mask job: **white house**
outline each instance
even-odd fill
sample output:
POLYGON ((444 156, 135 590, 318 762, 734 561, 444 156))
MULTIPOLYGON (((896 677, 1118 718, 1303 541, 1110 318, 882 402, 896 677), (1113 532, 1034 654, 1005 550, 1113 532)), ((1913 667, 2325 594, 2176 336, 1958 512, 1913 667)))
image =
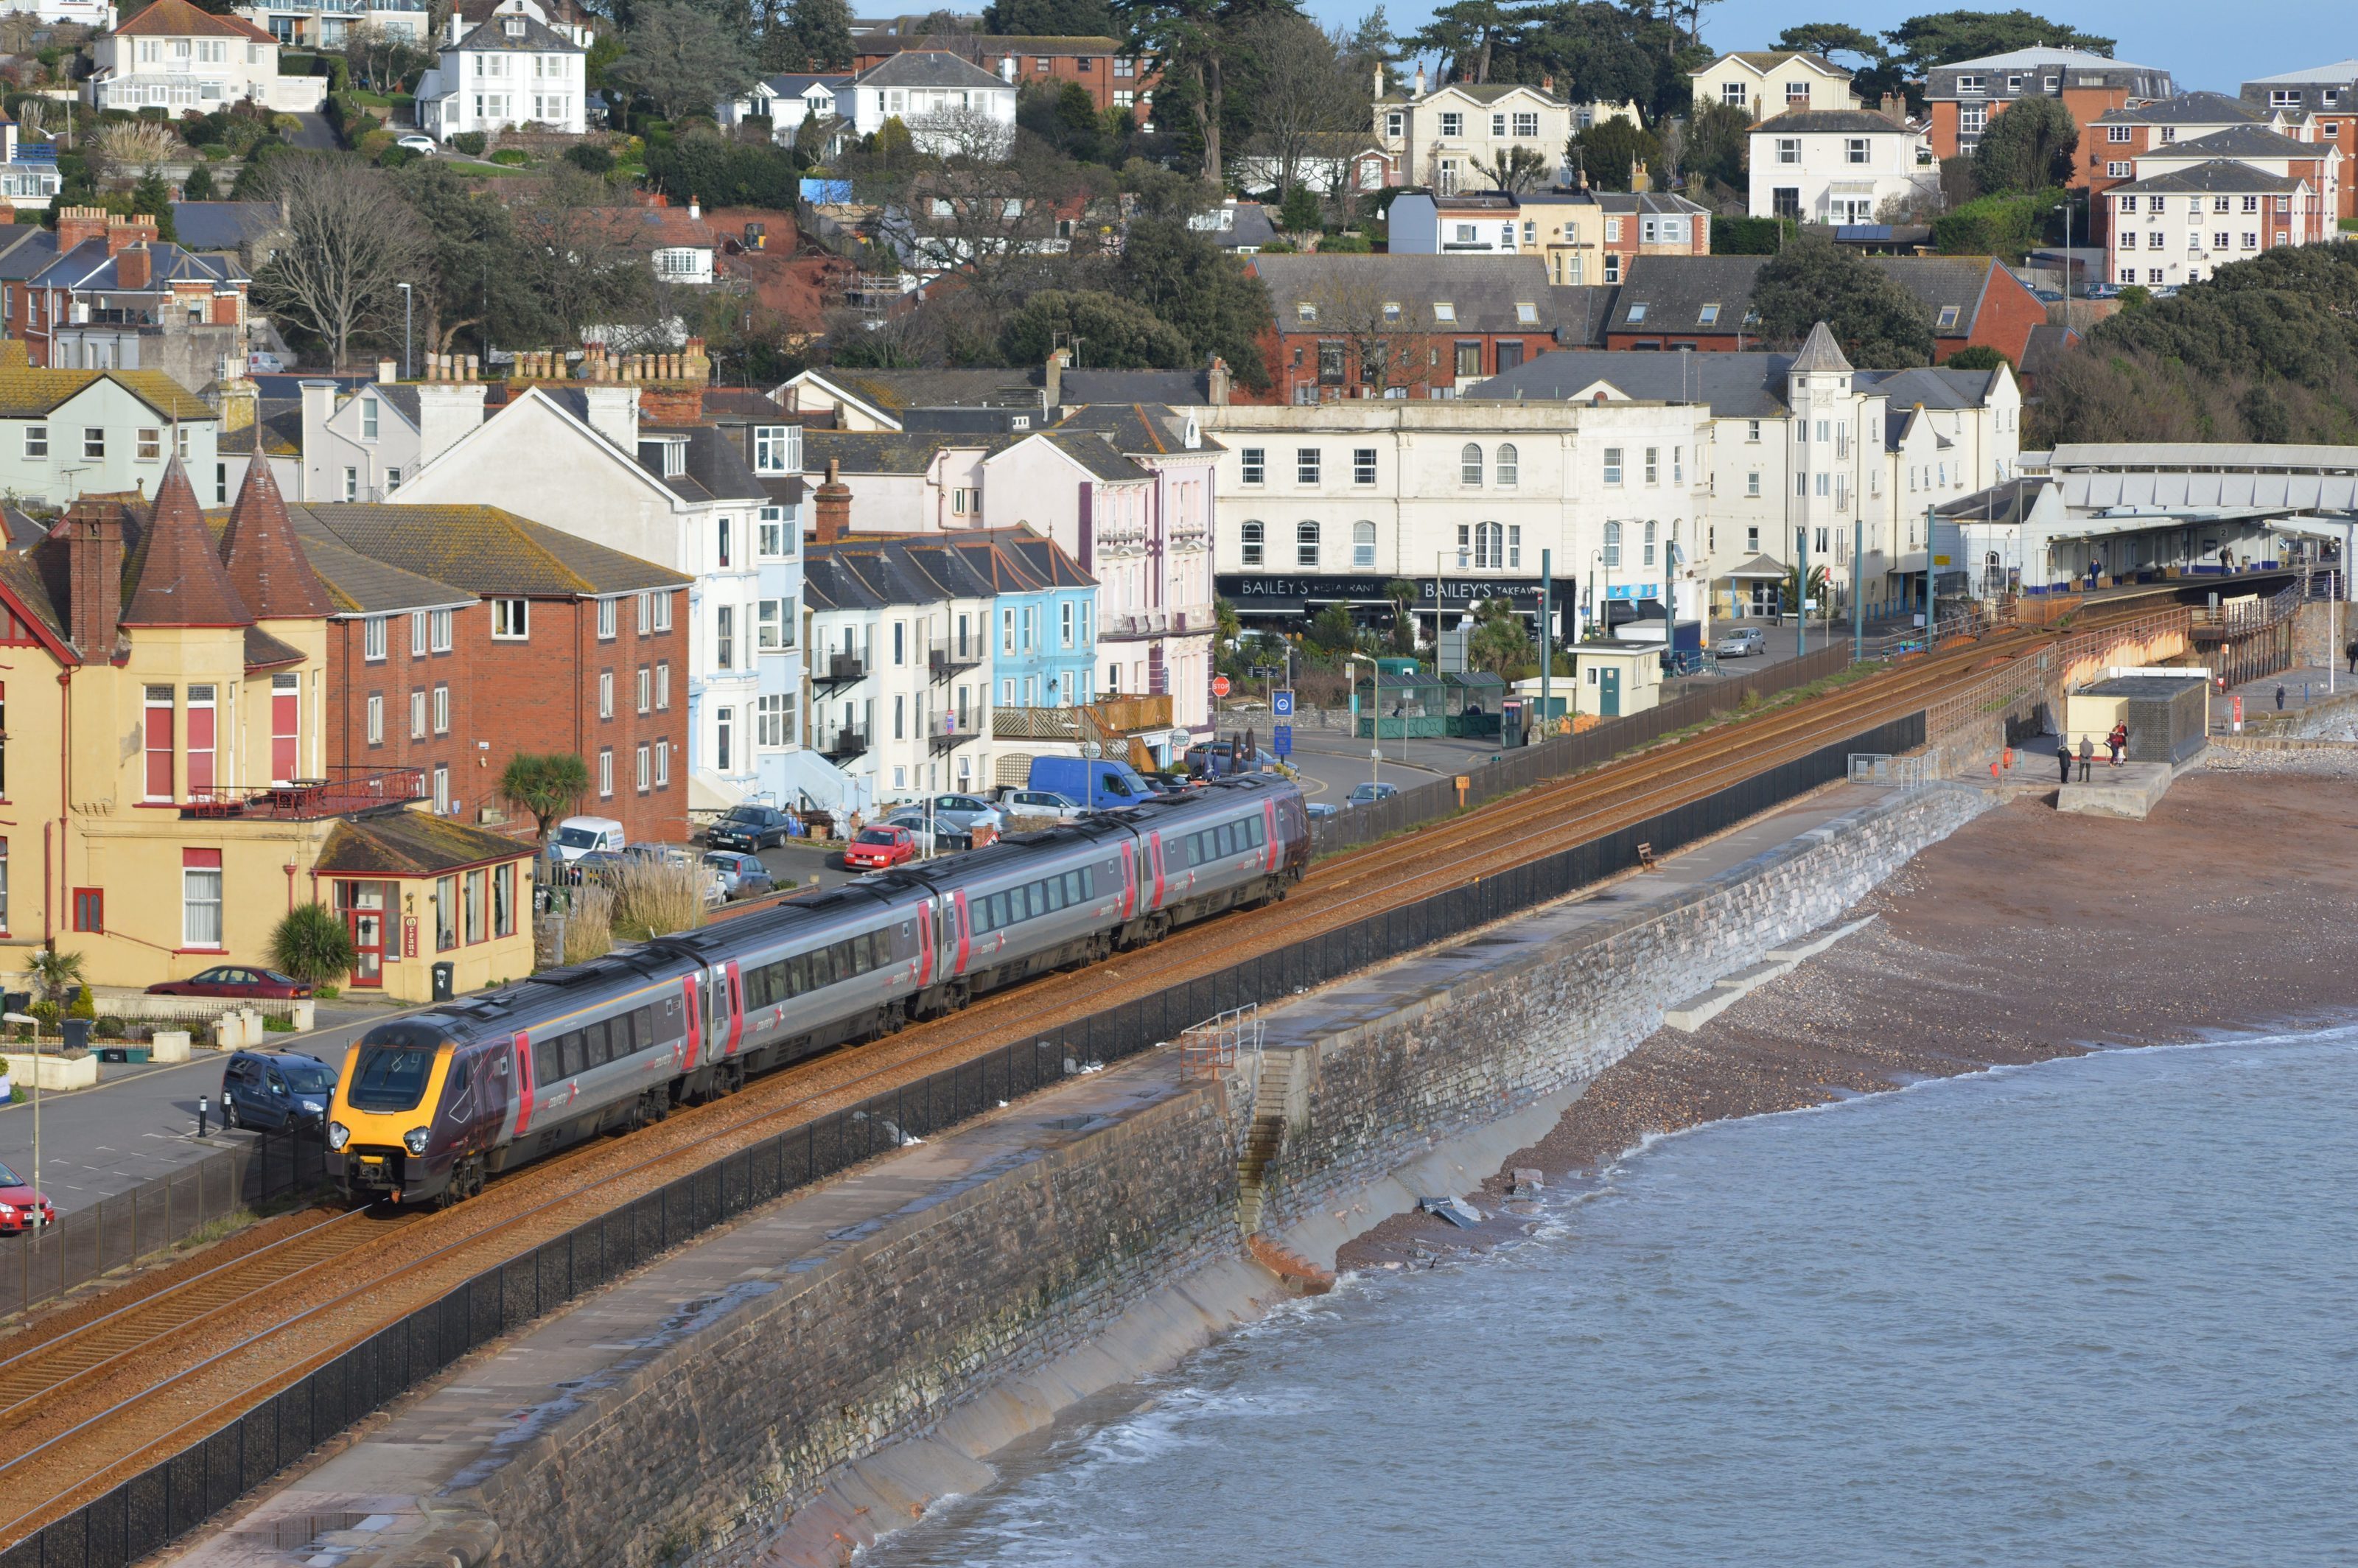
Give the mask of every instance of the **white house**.
POLYGON ((92 48, 94 68, 84 88, 86 101, 97 107, 131 110, 161 105, 174 117, 190 111, 209 113, 245 100, 287 113, 317 110, 324 97, 327 77, 282 77, 278 70, 279 43, 271 34, 242 17, 209 14, 186 0, 157 0, 129 21, 96 40, 92 48))
POLYGON ((428 7, 424 0, 252 0, 236 7, 237 15, 269 31, 281 44, 310 48, 342 49, 352 29, 366 27, 424 48, 429 41, 428 7))
POLYGON ((1526 85, 1454 83, 1428 92, 1421 65, 1410 91, 1395 89, 1379 95, 1373 106, 1375 137, 1388 162, 1387 184, 1418 185, 1444 195, 1487 188, 1495 182, 1485 174, 1496 157, 1510 149, 1522 149, 1542 159, 1543 182, 1566 181, 1565 149, 1573 130, 1574 106, 1542 88, 1526 85))
POLYGON ((568 33, 559 31, 527 8, 530 0, 509 0, 491 17, 440 50, 436 67, 422 74, 415 98, 418 128, 440 141, 466 132, 494 133, 532 124, 575 135, 586 130, 586 48, 568 33))
POLYGON ((1695 103, 1719 103, 1743 109, 1758 119, 1805 109, 1846 109, 1861 107, 1850 73, 1819 54, 1791 50, 1749 50, 1727 52, 1691 75, 1695 103))
POLYGON ((395 383, 388 379, 348 389, 329 379, 305 379, 300 384, 300 484, 286 488, 289 497, 308 503, 375 502, 389 499, 419 468, 483 423, 486 383, 395 383))
POLYGON ((733 128, 749 117, 770 117, 773 142, 790 146, 807 119, 827 120, 836 114, 836 92, 851 80, 849 73, 792 73, 767 77, 756 82, 745 94, 716 105, 716 119, 723 128, 733 128))
POLYGON ((1929 131, 1875 111, 1855 109, 1794 110, 1757 123, 1750 134, 1748 215, 1784 217, 1812 223, 1854 224, 1875 222, 1887 202, 1909 210, 1921 209, 1939 198, 1939 168, 1932 156, 1929 131))
MULTIPOLYGON (((755 716, 760 692, 757 636, 762 553, 773 546, 756 524, 770 498, 727 433, 708 425, 683 428, 642 427, 637 385, 589 384, 561 388, 532 387, 421 467, 385 499, 395 504, 490 504, 696 578, 688 593, 690 809, 715 809, 743 801, 757 786, 755 716)), ((799 743, 781 735, 779 749, 799 743)))
POLYGON ((890 119, 899 119, 909 131, 918 150, 934 155, 1003 156, 1012 138, 1017 92, 1014 84, 954 54, 942 51, 901 52, 839 84, 834 92, 834 112, 854 135, 871 136, 890 119))

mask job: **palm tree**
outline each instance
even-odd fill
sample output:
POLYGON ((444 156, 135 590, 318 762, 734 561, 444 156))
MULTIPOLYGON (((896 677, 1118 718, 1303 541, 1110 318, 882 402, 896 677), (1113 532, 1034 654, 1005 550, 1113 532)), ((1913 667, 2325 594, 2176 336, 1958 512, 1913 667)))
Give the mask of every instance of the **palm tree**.
POLYGON ((1393 605, 1394 614, 1390 633, 1395 651, 1404 655, 1413 655, 1416 645, 1416 625, 1410 608, 1417 596, 1416 585, 1405 579, 1393 579, 1386 584, 1385 596, 1393 605))
POLYGON ((56 1005, 63 1006, 66 990, 72 986, 87 986, 84 957, 81 953, 62 951, 51 947, 37 950, 27 962, 28 971, 44 994, 43 1000, 56 1005))
POLYGON ((554 821, 568 811, 590 786, 588 765, 579 755, 564 752, 543 754, 519 752, 509 760, 501 777, 498 789, 504 797, 535 816, 538 838, 545 845, 554 821))

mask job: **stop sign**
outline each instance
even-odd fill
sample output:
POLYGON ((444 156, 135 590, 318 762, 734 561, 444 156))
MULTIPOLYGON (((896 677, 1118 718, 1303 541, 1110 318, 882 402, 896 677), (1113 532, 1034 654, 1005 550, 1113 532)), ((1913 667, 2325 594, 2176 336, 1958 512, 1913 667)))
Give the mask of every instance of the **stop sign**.
POLYGON ((1215 675, 1211 684, 1211 688, 1214 696, 1223 697, 1229 694, 1231 684, 1225 675, 1215 675))

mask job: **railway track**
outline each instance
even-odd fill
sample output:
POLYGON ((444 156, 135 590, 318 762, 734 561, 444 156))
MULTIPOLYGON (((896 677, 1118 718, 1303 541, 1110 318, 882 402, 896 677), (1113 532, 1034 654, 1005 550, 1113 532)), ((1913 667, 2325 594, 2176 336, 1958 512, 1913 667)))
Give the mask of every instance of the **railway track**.
POLYGON ((524 1169, 447 1215, 407 1214, 394 1223, 364 1214, 341 1215, 0 1361, 0 1495, 18 1504, 0 1530, 3 1547, 269 1397, 392 1320, 504 1258, 787 1125, 1026 1034, 1224 966, 1234 951, 1272 939, 1294 940, 1617 829, 1922 706, 1926 696, 1981 666, 2046 645, 2045 633, 2004 633, 1970 646, 1936 652, 1812 700, 1726 722, 1686 739, 1535 786, 1466 814, 1322 860, 1286 904, 1233 914, 1096 968, 1057 975, 978 1001, 959 1014, 761 1079, 731 1098, 685 1111, 626 1139, 599 1142, 524 1169))

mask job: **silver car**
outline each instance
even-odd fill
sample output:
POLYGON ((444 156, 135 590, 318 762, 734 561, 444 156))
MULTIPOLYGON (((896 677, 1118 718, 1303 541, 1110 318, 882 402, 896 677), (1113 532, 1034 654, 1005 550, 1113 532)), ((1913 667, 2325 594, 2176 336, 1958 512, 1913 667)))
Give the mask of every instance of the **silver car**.
MULTIPOLYGON (((975 795, 945 794, 932 797, 931 813, 936 829, 971 835, 978 827, 986 827, 995 833, 1005 831, 1005 815, 975 795)), ((928 810, 925 803, 922 801, 908 808, 922 816, 928 810)))
POLYGON ((906 828, 914 839, 920 855, 930 855, 971 848, 971 837, 952 829, 946 817, 937 816, 930 827, 923 808, 904 808, 883 817, 879 825, 906 828))
POLYGON ((1716 657, 1741 657, 1756 655, 1765 653, 1767 644, 1767 632, 1761 628, 1746 627, 1733 630, 1722 636, 1714 645, 1714 652, 1716 657))
POLYGON ((1021 817, 1052 817, 1065 821, 1076 820, 1087 814, 1086 808, 1079 804, 1055 792, 1027 789, 1010 789, 1001 795, 1001 805, 1007 816, 1021 817))

